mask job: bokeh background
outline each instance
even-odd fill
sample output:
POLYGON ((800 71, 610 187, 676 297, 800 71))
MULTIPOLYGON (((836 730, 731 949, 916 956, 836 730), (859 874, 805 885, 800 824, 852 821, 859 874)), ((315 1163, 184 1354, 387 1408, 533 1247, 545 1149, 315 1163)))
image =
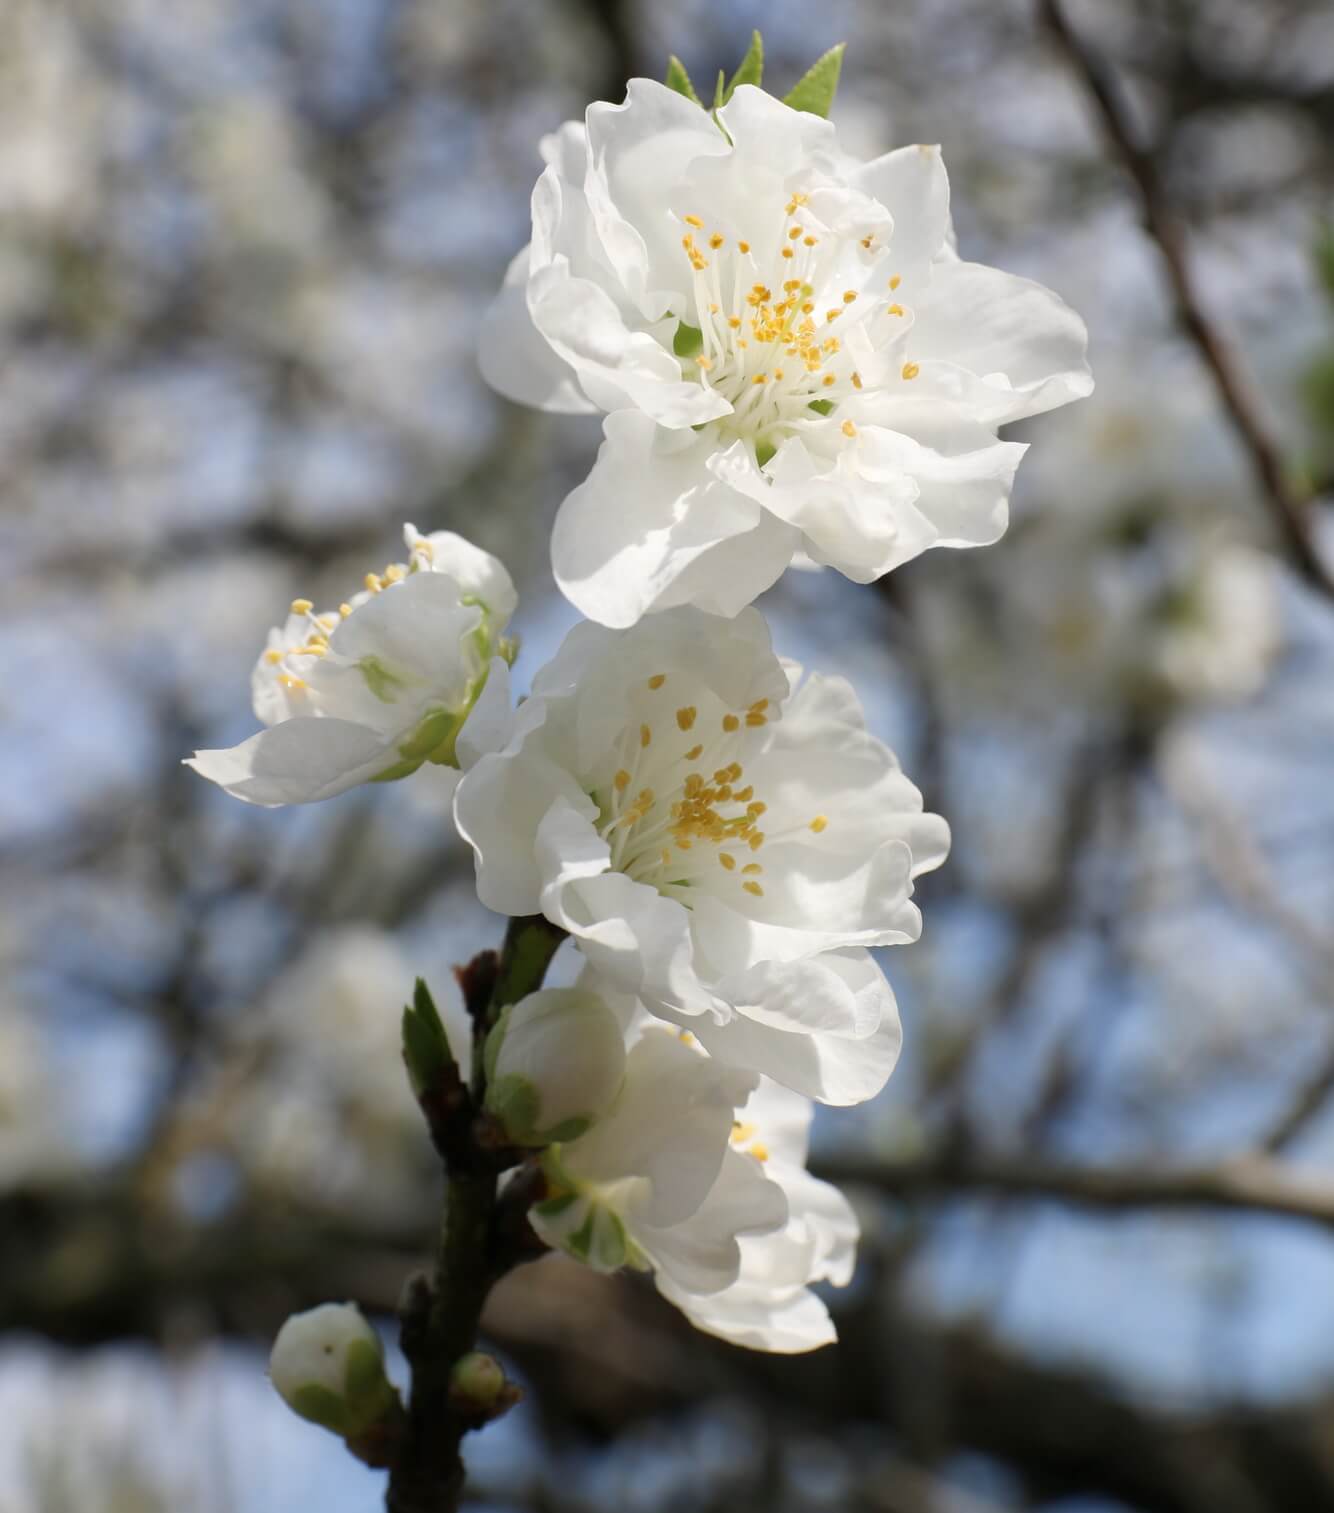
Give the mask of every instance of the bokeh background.
MULTIPOLYGON (((487 1331, 532 1390, 521 1410, 471 1442, 475 1506, 560 1513, 845 1509, 863 1513, 1283 1513, 1334 1508, 1334 599, 1301 571, 1175 302, 1133 178, 1109 148, 1083 77, 1027 0, 682 0, 3 0, 0 33, 0 1497, 1 1513, 368 1513, 381 1481, 283 1409, 263 1378, 267 1341, 290 1310, 351 1296, 389 1323, 401 1284, 428 1251, 440 1184, 396 1061, 397 1011, 416 971, 449 994, 449 966, 497 940, 447 816, 447 791, 427 775, 304 810, 261 812, 229 801, 179 766, 183 754, 248 734, 248 671, 266 630, 296 593, 331 603, 396 552, 400 522, 462 531, 506 559, 521 587, 522 683, 573 618, 551 587, 546 540, 557 503, 591 461, 596 424, 519 412, 484 389, 472 353, 481 309, 524 236, 539 136, 678 52, 699 81, 735 64, 759 24, 779 93, 832 42, 850 42, 835 119, 852 150, 942 142, 964 254, 1043 279, 1088 317, 1098 392, 1032 426, 1009 536, 985 552, 934 552, 875 588, 797 574, 764 598, 781 650, 855 679, 871 718, 956 832, 951 862, 923 885, 924 940, 887 955, 907 1029, 904 1062, 880 1100, 818 1121, 816 1164, 848 1184, 866 1228, 859 1277, 834 1303, 845 1343, 815 1356, 775 1362, 696 1337, 644 1287, 549 1260, 513 1275, 494 1296, 487 1331)), ((1325 0, 1099 0, 1066 9, 1086 48, 1116 76, 1183 236, 1195 297, 1239 365, 1317 551, 1333 557, 1334 249, 1334 16, 1325 0)))

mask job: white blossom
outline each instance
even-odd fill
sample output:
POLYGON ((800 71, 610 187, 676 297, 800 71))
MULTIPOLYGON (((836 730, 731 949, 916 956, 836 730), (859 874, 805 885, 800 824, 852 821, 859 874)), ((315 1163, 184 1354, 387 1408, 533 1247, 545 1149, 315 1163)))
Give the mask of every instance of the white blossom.
POLYGON ((498 560, 448 531, 422 536, 411 524, 404 527, 409 560, 366 575, 363 589, 332 611, 318 613, 308 599, 295 600, 285 623, 271 631, 251 677, 254 713, 267 728, 232 749, 199 751, 188 764, 238 798, 264 806, 310 802, 335 795, 361 783, 403 777, 427 762, 456 766, 470 754, 469 738, 486 742, 485 729, 508 708, 508 684, 500 639, 517 602, 510 577, 498 560))
POLYGON ((741 1345, 778 1353, 800 1353, 832 1342, 837 1335, 826 1305, 810 1288, 817 1281, 844 1287, 852 1278, 859 1227, 848 1201, 836 1187, 813 1176, 805 1169, 813 1105, 809 1100, 764 1079, 738 1114, 731 1134, 734 1147, 764 1164, 765 1177, 782 1188, 788 1203, 788 1221, 780 1230, 739 1236, 740 1264, 736 1280, 719 1291, 693 1291, 668 1275, 659 1276, 659 1289, 700 1329, 741 1345))
POLYGON ((612 1271, 626 1265, 652 1270, 661 1287, 666 1281, 690 1292, 717 1291, 733 1283, 741 1273, 740 1235, 778 1230, 788 1219, 783 1191, 765 1177, 761 1163, 734 1150, 730 1142, 736 1107, 745 1102, 758 1080, 755 1075, 707 1058, 684 1034, 652 1023, 629 1049, 622 1088, 607 1117, 576 1141, 551 1147, 543 1158, 552 1195, 532 1211, 531 1220, 541 1238, 599 1270, 612 1271))
POLYGON ((566 499, 555 527, 552 558, 559 587, 587 617, 624 627, 648 611, 684 603, 731 615, 775 581, 795 556, 869 582, 933 545, 985 545, 1005 530, 1011 481, 1025 447, 996 439, 999 425, 1053 408, 1090 392, 1083 321, 1042 285, 960 258, 954 248, 946 173, 937 147, 909 146, 864 163, 841 151, 834 126, 743 85, 715 117, 666 87, 636 78, 622 106, 597 103, 542 144, 547 165, 532 195, 532 242, 516 257, 482 333, 481 368, 494 387, 518 401, 562 412, 606 412, 603 445, 591 476, 566 499))
POLYGON ((345 1436, 359 1434, 384 1415, 395 1398, 383 1370, 383 1345, 356 1305, 329 1303, 288 1318, 273 1344, 270 1360, 270 1379, 286 1403, 299 1415, 345 1436))
POLYGON ((623 632, 582 623, 535 679, 532 696, 518 708, 510 741, 466 772, 455 796, 455 821, 475 850, 479 896, 488 907, 513 916, 540 912, 571 935, 610 989, 637 996, 651 1012, 692 1029, 710 1049, 829 1103, 855 1103, 879 1090, 893 1067, 900 1035, 893 995, 865 948, 912 941, 921 931, 912 878, 944 860, 949 830, 923 803, 891 751, 867 732, 857 696, 842 679, 808 676, 774 656, 764 619, 752 608, 729 620, 681 607, 623 632))
POLYGON ((501 1120, 510 1139, 523 1144, 538 1145, 579 1136, 603 1114, 620 1088, 626 1062, 622 1028, 616 1016, 598 996, 580 988, 538 990, 505 1009, 488 1038, 486 1108, 501 1120))

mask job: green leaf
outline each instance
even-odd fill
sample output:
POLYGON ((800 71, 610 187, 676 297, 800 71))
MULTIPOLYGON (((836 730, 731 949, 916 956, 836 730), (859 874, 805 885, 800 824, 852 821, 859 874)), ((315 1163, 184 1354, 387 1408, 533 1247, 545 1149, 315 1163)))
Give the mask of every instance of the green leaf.
POLYGON ((691 358, 702 350, 702 332, 700 328, 681 322, 678 326, 673 341, 673 350, 677 356, 684 359, 691 358))
POLYGON ((725 90, 724 104, 740 85, 747 84, 760 87, 762 82, 763 68, 763 46, 761 33, 757 29, 753 32, 749 49, 725 90))
POLYGON ((669 63, 665 82, 667 87, 682 95, 702 108, 703 104, 695 90, 684 66, 676 56, 672 55, 669 59, 669 63))
POLYGON ((785 97, 783 103, 794 109, 804 111, 826 119, 832 107, 839 81, 845 44, 840 43, 823 54, 785 97))
POLYGON ((438 1087, 454 1065, 444 1027, 426 983, 420 977, 415 984, 413 1004, 405 1007, 402 1020, 402 1053, 414 1094, 419 1097, 428 1089, 438 1087))

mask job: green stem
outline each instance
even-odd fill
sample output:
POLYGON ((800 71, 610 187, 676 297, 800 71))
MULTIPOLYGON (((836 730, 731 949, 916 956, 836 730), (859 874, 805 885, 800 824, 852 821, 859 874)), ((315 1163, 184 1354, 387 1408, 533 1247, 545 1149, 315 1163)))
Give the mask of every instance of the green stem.
MULTIPOLYGON (((514 1261, 498 1253, 496 1217, 498 1176, 491 1155, 465 1140, 454 1145, 463 1152, 448 1169, 444 1209, 429 1300, 422 1298, 420 1317, 405 1319, 404 1347, 413 1371, 406 1438, 391 1473, 385 1505, 390 1513, 457 1513, 465 1480, 460 1444, 471 1424, 450 1401, 450 1376, 455 1363, 475 1347, 481 1314, 491 1287, 514 1261)), ((486 1019, 475 1037, 471 1107, 480 1108, 486 1091, 481 1042, 503 1008, 539 988, 565 933, 541 916, 510 919, 486 1019)))

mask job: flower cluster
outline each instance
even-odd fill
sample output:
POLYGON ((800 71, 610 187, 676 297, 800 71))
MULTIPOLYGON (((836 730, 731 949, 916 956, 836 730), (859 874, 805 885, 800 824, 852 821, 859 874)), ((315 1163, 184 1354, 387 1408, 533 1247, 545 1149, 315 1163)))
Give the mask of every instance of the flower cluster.
MULTIPOLYGON (((865 164, 848 157, 823 114, 827 58, 784 104, 761 92, 758 56, 747 78, 706 112, 679 71, 674 88, 632 80, 624 106, 596 105, 545 143, 530 245, 514 260, 482 336, 482 372, 501 392, 554 411, 604 411, 604 443, 589 478, 565 500, 552 542, 556 583, 585 615, 512 708, 503 636, 516 600, 504 568, 454 535, 407 532, 408 561, 367 576, 363 590, 329 614, 299 599, 262 654, 254 676, 255 712, 267 728, 231 751, 199 752, 193 765, 237 796, 259 804, 304 802, 436 763, 461 768, 452 809, 486 905, 569 942, 581 965, 574 987, 534 987, 493 1003, 468 1090, 453 1072, 453 1098, 478 1098, 491 1149, 509 1151, 533 1230, 548 1244, 599 1270, 639 1269, 701 1329, 754 1348, 798 1352, 831 1340, 834 1326, 816 1285, 850 1280, 858 1225, 844 1196, 805 1170, 813 1104, 853 1105, 881 1091, 900 1052, 898 1008, 872 950, 915 941, 921 930, 913 879, 944 861, 950 834, 866 723, 851 685, 780 658, 753 600, 795 560, 868 582, 933 545, 982 545, 1001 535, 1021 446, 998 438, 998 427, 1089 392, 1082 322, 1046 289, 958 257, 939 150, 911 146, 865 164)), ((431 1047, 434 1008, 425 994, 404 1023, 408 1064, 420 1094, 451 1060, 431 1047)))

